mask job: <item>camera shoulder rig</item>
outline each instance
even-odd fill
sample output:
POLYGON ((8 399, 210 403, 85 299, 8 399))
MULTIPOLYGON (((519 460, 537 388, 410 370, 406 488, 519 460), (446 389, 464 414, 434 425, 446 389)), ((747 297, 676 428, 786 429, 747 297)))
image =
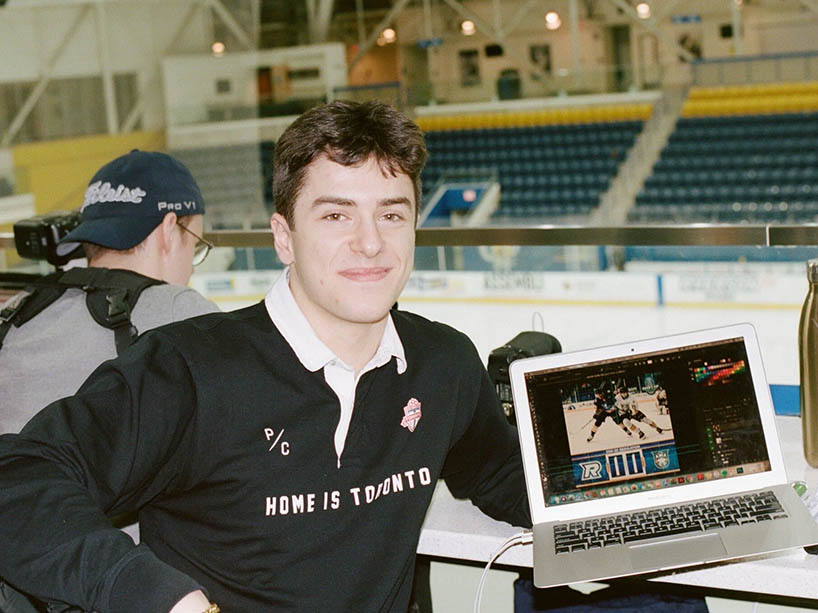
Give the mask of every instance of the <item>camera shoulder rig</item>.
POLYGON ((138 334, 131 321, 131 311, 145 288, 165 282, 126 270, 98 268, 73 268, 66 271, 59 271, 38 279, 12 299, 0 313, 0 349, 11 325, 19 327, 36 316, 59 298, 69 288, 82 289, 86 294, 86 305, 93 319, 100 325, 114 331, 117 354, 133 342, 138 334))

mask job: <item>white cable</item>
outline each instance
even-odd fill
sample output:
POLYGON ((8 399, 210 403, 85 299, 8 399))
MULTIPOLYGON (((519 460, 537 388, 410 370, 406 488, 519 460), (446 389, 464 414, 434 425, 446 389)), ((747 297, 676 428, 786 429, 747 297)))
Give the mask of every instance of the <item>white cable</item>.
POLYGON ((515 535, 507 539, 490 558, 484 569, 480 579, 475 597, 474 606, 474 613, 480 613, 483 587, 491 565, 508 549, 516 545, 532 544, 533 539, 533 535, 530 529, 515 535))

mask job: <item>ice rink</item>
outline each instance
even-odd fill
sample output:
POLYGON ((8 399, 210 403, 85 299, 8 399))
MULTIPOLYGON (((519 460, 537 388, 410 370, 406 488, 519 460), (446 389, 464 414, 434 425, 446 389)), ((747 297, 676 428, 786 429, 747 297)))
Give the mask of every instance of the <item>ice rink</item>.
MULTIPOLYGON (((801 303, 808 287, 802 272, 753 270, 736 273, 681 273, 661 275, 641 273, 471 273, 426 271, 413 273, 408 286, 399 299, 400 308, 455 327, 468 335, 485 362, 493 349, 502 346, 523 330, 540 330, 552 334, 559 340, 564 351, 578 350, 737 323, 750 322, 755 328, 759 339, 768 380, 772 384, 798 384, 797 332, 801 303), (657 295, 657 280, 661 276, 664 283, 664 298, 657 295)), ((259 301, 281 271, 254 271, 242 273, 195 274, 190 283, 226 311, 259 301)))
POLYGON ((639 410, 662 430, 661 434, 646 422, 630 420, 625 424, 632 423, 638 430, 629 436, 610 416, 606 418, 591 441, 586 441, 594 424, 595 407, 592 401, 574 404, 575 409, 564 408, 563 413, 569 437, 569 446, 572 456, 631 446, 673 440, 670 416, 659 413, 658 405, 653 395, 643 394, 631 394, 631 398, 637 401, 639 410), (645 434, 644 439, 638 436, 639 430, 645 434))
POLYGON ((798 384, 797 330, 800 311, 799 307, 755 308, 737 306, 708 308, 704 307, 594 305, 555 305, 546 303, 486 300, 438 300, 403 298, 400 304, 402 308, 454 326, 469 335, 485 361, 492 349, 500 347, 521 331, 536 329, 545 331, 557 337, 565 351, 578 350, 664 335, 744 322, 753 324, 758 335, 768 381, 772 384, 798 384))

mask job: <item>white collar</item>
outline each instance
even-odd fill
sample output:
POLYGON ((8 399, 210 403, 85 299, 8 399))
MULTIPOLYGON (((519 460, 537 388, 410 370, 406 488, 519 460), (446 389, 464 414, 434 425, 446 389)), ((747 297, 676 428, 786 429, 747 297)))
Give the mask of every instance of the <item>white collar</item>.
MULTIPOLYGON (((289 268, 286 268, 278 278, 265 297, 265 306, 273 323, 291 347, 304 367, 314 372, 339 359, 318 337, 294 299, 289 286, 289 268)), ((370 363, 377 362, 386 363, 393 355, 396 359, 398 374, 402 374, 407 367, 404 349, 390 314, 388 314, 385 328, 378 348, 370 363)))

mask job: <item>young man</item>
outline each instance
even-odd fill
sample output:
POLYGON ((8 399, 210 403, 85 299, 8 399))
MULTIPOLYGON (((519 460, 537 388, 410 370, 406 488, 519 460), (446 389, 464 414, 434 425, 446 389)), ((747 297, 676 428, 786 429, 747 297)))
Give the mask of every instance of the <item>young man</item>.
POLYGON ((385 104, 337 102, 308 111, 288 128, 275 146, 274 193, 277 211, 271 222, 278 257, 288 266, 262 303, 234 312, 206 316, 168 326, 145 335, 120 358, 101 367, 74 396, 60 401, 39 414, 18 436, 0 437, 0 575, 24 590, 98 611, 206 611, 213 600, 226 611, 407 611, 417 538, 437 480, 442 476, 455 496, 468 497, 491 516, 524 526, 530 523, 516 432, 507 423, 487 374, 470 340, 452 328, 392 309, 411 271, 425 145, 418 126, 385 104), (136 548, 109 527, 103 514, 139 510, 143 544, 136 548))
POLYGON ((664 430, 657 425, 653 420, 649 418, 639 409, 639 405, 635 398, 631 398, 627 387, 621 387, 615 399, 621 415, 630 422, 630 428, 632 432, 639 432, 639 438, 645 438, 645 433, 632 422, 637 421, 648 425, 657 431, 657 433, 662 434, 664 430))
MULTIPOLYGON (((202 242, 204 202, 193 176, 182 164, 167 154, 134 150, 105 164, 92 178, 86 191, 79 225, 67 236, 60 247, 70 253, 76 243, 83 242, 89 267, 101 283, 122 284, 128 280, 135 282, 157 280, 163 283, 148 286, 140 294, 130 315, 131 323, 139 333, 167 323, 219 310, 214 304, 186 286, 193 270, 193 262, 206 256, 207 245, 202 242), (116 277, 107 274, 106 270, 117 270, 116 277), (167 203, 181 203, 178 208, 167 203)), ((0 433, 18 432, 32 416, 50 402, 76 392, 85 379, 100 363, 117 355, 114 331, 96 322, 87 305, 87 294, 80 288, 69 288, 52 303, 26 321, 11 319, 0 345, 0 433)))
POLYGON ((660 384, 657 388, 655 395, 656 399, 657 407, 659 414, 669 414, 667 395, 667 392, 660 384))
POLYGON ((616 403, 607 399, 604 391, 600 389, 595 392, 595 397, 594 401, 595 407, 595 411, 592 417, 594 424, 592 425, 588 436, 585 442, 591 442, 594 438, 601 425, 609 418, 618 426, 621 428, 626 435, 632 436, 632 432, 629 428, 630 424, 622 415, 616 403))

